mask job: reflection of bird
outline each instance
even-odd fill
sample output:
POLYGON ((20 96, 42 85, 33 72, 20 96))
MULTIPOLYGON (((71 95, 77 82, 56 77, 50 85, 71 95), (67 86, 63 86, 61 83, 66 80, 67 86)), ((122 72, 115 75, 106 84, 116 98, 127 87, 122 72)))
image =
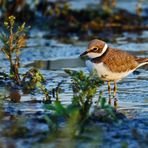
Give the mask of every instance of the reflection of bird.
POLYGON ((129 74, 131 73, 139 67, 144 65, 147 64, 148 64, 148 58, 139 58, 132 55, 124 51, 117 49, 112 48, 108 46, 105 42, 97 39, 94 39, 89 43, 88 48, 85 52, 80 55, 81 56, 87 55, 91 60, 91 64, 92 62, 93 66, 97 71, 97 73, 100 78, 101 79, 108 82, 109 104, 110 103, 111 105, 111 91, 110 82, 113 81, 114 83, 114 106, 117 106, 117 102, 116 95, 117 87, 116 82, 121 79, 125 77, 129 74))

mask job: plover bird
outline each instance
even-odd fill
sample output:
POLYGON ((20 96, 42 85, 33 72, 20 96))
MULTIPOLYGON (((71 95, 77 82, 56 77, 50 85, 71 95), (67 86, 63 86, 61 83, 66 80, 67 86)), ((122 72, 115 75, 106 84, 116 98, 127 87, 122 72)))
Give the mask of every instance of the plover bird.
POLYGON ((82 56, 86 55, 89 57, 91 62, 93 66, 96 70, 99 77, 101 79, 108 82, 109 103, 110 105, 111 103, 111 89, 110 82, 114 81, 114 94, 113 92, 114 100, 114 106, 117 106, 117 97, 116 99, 117 86, 116 82, 127 76, 127 75, 131 73, 138 68, 146 64, 148 64, 148 58, 139 58, 129 53, 122 50, 116 49, 108 46, 106 42, 105 42, 101 40, 95 39, 91 41, 90 42, 86 51, 79 56, 82 56))

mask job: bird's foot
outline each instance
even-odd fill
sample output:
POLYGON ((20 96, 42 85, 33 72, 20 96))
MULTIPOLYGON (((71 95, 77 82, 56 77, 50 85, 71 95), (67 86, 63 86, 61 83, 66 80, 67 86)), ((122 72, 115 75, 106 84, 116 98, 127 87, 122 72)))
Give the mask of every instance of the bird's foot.
POLYGON ((111 105, 112 101, 111 97, 109 97, 108 104, 111 105))
POLYGON ((118 102, 117 98, 114 98, 114 107, 117 108, 118 106, 118 102))

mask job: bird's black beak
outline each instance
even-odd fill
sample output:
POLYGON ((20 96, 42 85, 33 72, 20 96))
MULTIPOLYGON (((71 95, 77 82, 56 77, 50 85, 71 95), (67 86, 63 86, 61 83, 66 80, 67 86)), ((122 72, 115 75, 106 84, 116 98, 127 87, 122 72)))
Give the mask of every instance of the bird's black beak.
POLYGON ((89 51, 87 51, 83 52, 80 56, 81 57, 85 56, 88 52, 89 51))

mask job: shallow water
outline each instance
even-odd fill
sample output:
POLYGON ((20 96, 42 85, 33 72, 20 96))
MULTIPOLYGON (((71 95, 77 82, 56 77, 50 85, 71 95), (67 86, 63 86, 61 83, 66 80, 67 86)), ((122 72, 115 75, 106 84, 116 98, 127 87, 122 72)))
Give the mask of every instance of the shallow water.
MULTIPOLYGON (((148 133, 148 115, 148 67, 146 66, 139 69, 134 73, 130 75, 118 83, 118 101, 119 105, 118 110, 125 114, 129 118, 118 124, 114 124, 112 125, 104 123, 98 123, 92 125, 88 125, 88 131, 84 131, 84 140, 59 138, 55 142, 55 139, 49 143, 45 144, 35 144, 38 140, 37 133, 44 133, 44 132, 49 130, 47 124, 40 122, 40 120, 44 114, 49 113, 45 109, 43 103, 33 103, 32 99, 33 100, 43 100, 43 94, 38 94, 26 95, 21 92, 21 103, 11 103, 9 97, 5 101, 1 99, 1 110, 5 112, 5 116, 0 123, 0 131, 12 128, 14 118, 15 119, 20 119, 19 123, 26 122, 27 128, 32 131, 29 136, 33 137, 24 139, 22 138, 14 139, 5 137, 0 133, 0 142, 4 145, 8 146, 8 143, 13 146, 18 147, 31 147, 32 142, 35 147, 54 147, 59 145, 65 147, 65 143, 66 144, 72 141, 73 147, 90 147, 91 144, 95 147, 102 146, 103 148, 105 143, 105 147, 110 147, 110 145, 115 145, 115 147, 119 147, 123 144, 128 144, 130 148, 139 146, 139 139, 134 138, 135 134, 142 134, 141 141, 145 141, 148 133), (100 127, 103 131, 104 135, 100 140, 100 127), (103 142, 103 145, 100 144, 103 142)), ((63 91, 60 95, 63 104, 69 104, 72 92, 69 86, 71 82, 69 77, 64 73, 64 68, 68 68, 78 70, 82 70, 88 74, 87 68, 85 67, 85 63, 79 56, 86 48, 88 42, 76 42, 73 44, 64 44, 54 40, 50 40, 42 37, 45 32, 41 32, 38 35, 34 33, 34 30, 32 30, 32 36, 28 40, 28 48, 22 49, 21 56, 21 63, 22 67, 19 72, 23 73, 31 67, 35 67, 39 68, 47 80, 46 88, 54 88, 60 81, 65 80, 61 87, 63 91)), ((138 56, 143 57, 148 57, 148 44, 147 42, 148 32, 146 31, 141 34, 132 34, 123 33, 121 36, 117 37, 115 42, 109 45, 126 50, 138 56)), ((3 62, 0 63, 1 70, 8 72, 8 63, 0 52, 0 59, 1 57, 3 62)), ((4 87, 0 87, 0 98, 5 96, 9 96, 9 90, 4 89, 4 87)), ((108 96, 107 95, 107 85, 105 85, 99 89, 104 90, 104 95, 108 96)), ((93 101, 97 98, 98 94, 97 94, 93 101)), ((143 144, 143 148, 147 145, 143 144)), ((43 136, 40 134, 40 138, 43 136)))

